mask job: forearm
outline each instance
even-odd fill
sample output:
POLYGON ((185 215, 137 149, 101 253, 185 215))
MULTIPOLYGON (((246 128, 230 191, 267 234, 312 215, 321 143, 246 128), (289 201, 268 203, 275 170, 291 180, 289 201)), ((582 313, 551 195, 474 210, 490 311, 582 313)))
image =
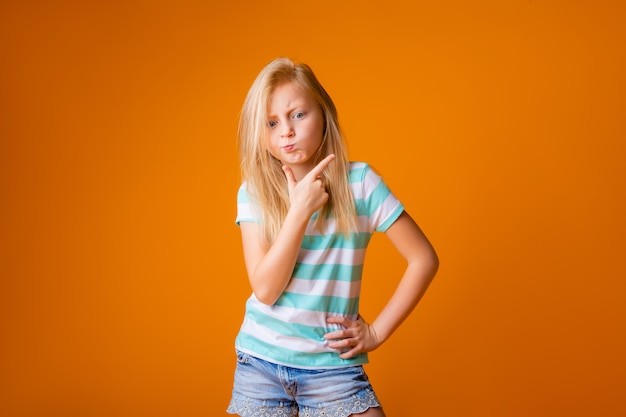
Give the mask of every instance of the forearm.
POLYGON ((262 303, 270 305, 275 303, 287 286, 291 278, 308 221, 307 217, 294 210, 290 210, 275 240, 249 277, 254 294, 262 303))
POLYGON ((372 324, 379 342, 382 343, 388 339, 395 330, 396 330, 415 308, 423 296, 432 280, 438 268, 438 262, 435 256, 432 259, 420 262, 415 262, 409 263, 400 282, 391 298, 372 324))
POLYGON ((312 214, 321 208, 327 201, 329 197, 321 178, 322 173, 325 168, 335 157, 332 153, 322 160, 301 179, 297 181, 291 168, 285 165, 282 167, 287 179, 290 202, 290 207, 276 238, 268 248, 266 244, 259 244, 258 237, 244 232, 244 251, 250 282, 256 297, 263 303, 270 305, 275 303, 288 285, 292 275, 305 231, 312 214))
POLYGON ((326 322, 341 325, 345 328, 328 333, 324 336, 329 342, 329 347, 339 350, 341 358, 348 359, 361 352, 367 352, 375 349, 388 339, 413 310, 425 292, 435 274, 438 265, 436 256, 426 264, 416 262, 409 264, 401 281, 387 304, 374 322, 370 325, 361 318, 353 321, 344 317, 330 316, 326 322))

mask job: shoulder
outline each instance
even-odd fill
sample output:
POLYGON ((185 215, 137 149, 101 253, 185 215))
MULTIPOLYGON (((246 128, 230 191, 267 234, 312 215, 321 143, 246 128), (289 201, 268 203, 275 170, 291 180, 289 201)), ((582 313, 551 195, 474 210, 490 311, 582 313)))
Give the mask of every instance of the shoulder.
POLYGON ((358 161, 350 161, 349 164, 349 168, 350 172, 370 169, 370 165, 366 162, 358 161))
POLYGON ((374 173, 371 167, 367 162, 351 161, 349 165, 349 173, 351 182, 363 180, 361 179, 365 178, 370 172, 374 173))
POLYGON ((359 183, 370 182, 376 183, 380 182, 382 178, 370 164, 366 162, 360 162, 350 162, 350 167, 349 171, 350 183, 359 183))
POLYGON ((240 198, 244 197, 251 200, 255 198, 255 194, 256 195, 254 186, 250 183, 246 181, 243 181, 239 187, 237 195, 239 199, 240 198))

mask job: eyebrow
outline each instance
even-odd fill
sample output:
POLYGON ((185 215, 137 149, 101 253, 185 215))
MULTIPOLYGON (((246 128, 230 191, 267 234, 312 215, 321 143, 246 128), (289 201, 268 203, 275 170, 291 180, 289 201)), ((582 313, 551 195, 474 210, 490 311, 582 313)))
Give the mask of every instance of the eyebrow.
MULTIPOLYGON (((298 110, 306 105, 306 101, 300 100, 294 102, 290 102, 286 112, 287 114, 293 112, 293 111, 298 109, 298 110)), ((275 117, 276 115, 272 113, 269 112, 269 105, 268 108, 267 117, 275 117)))

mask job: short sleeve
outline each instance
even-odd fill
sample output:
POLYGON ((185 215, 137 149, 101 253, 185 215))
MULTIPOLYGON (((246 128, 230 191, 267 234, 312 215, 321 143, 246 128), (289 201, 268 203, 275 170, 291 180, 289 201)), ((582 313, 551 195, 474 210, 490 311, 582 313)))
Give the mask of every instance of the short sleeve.
POLYGON ((254 208, 255 206, 250 201, 246 187, 245 183, 240 186, 237 195, 237 215, 235 223, 239 226, 241 222, 248 222, 261 223, 261 220, 257 214, 254 208))
POLYGON ((362 186, 360 192, 360 198, 355 202, 357 205, 357 214, 360 216, 364 215, 368 218, 371 229, 380 232, 384 232, 394 223, 404 210, 404 207, 377 173, 367 164, 363 164, 362 168, 361 177, 362 186))

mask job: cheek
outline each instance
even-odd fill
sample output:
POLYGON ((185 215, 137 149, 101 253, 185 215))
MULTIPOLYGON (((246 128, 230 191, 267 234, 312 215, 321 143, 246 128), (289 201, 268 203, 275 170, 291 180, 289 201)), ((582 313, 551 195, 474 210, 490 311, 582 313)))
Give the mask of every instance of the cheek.
POLYGON ((272 156, 277 157, 280 148, 279 143, 280 139, 278 135, 273 135, 269 132, 266 137, 266 149, 272 156))
POLYGON ((326 127, 325 119, 323 115, 322 114, 318 114, 318 116, 316 120, 316 125, 318 132, 322 135, 325 133, 326 127))
POLYGON ((266 134, 266 143, 267 147, 271 149, 272 148, 276 146, 278 142, 278 136, 272 133, 274 132, 270 131, 266 134))
POLYGON ((323 121, 319 123, 316 128, 318 134, 320 138, 320 140, 323 140, 323 135, 324 137, 326 127, 324 122, 323 121))

